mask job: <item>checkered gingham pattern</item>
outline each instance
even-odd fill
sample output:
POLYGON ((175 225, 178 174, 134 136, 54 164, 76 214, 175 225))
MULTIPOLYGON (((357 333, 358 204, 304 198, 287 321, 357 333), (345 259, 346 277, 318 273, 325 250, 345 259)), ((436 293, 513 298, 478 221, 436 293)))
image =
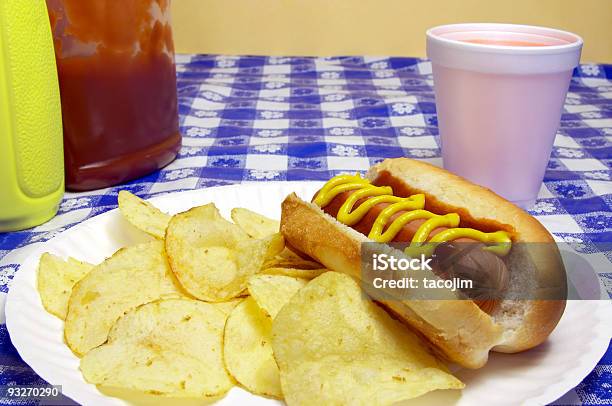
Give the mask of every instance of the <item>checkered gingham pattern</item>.
MULTIPOLYGON (((406 156, 441 164, 436 112, 432 87, 431 66, 428 61, 412 58, 334 57, 330 58, 180 55, 177 59, 178 90, 183 146, 178 159, 162 170, 121 186, 84 193, 67 193, 56 217, 49 222, 31 230, 0 234, 0 301, 4 297, 29 245, 45 241, 81 221, 116 207, 118 189, 128 189, 145 198, 164 193, 251 181, 288 180, 325 180, 342 171, 363 171, 384 158, 406 156)), ((596 244, 612 241, 612 66, 585 64, 575 70, 555 145, 537 203, 531 212, 560 240, 570 243, 577 250, 599 258, 603 266, 598 269, 602 284, 612 299, 612 272, 610 252, 597 253, 596 244)), ((612 405, 612 347, 592 373, 579 385, 556 404, 612 405)), ((4 324, 0 324, 0 383, 34 384, 42 382, 20 359, 10 341, 4 324)))

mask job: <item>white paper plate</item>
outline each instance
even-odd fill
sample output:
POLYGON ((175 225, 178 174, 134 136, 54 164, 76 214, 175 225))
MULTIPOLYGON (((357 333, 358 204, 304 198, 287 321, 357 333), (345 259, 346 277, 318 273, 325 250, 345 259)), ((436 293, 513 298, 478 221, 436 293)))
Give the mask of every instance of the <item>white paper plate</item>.
MULTIPOLYGON (((493 353, 487 366, 477 371, 458 370, 456 375, 467 384, 463 391, 437 391, 405 403, 406 405, 443 404, 471 405, 478 404, 543 404, 553 401, 575 386, 592 370, 607 348, 612 330, 609 320, 612 308, 609 302, 574 302, 568 302, 567 309, 559 325, 546 343, 533 350, 521 354, 509 355, 493 353)), ((70 256, 96 264, 123 246, 143 241, 147 238, 125 221, 115 209, 83 222, 38 247, 22 265, 12 282, 6 305, 7 327, 12 341, 22 358, 44 379, 54 385, 62 385, 64 394, 84 405, 125 405, 129 402, 103 394, 94 386, 84 381, 78 368, 79 361, 63 342, 63 323, 43 309, 35 285, 38 258, 42 252, 48 251, 61 256, 70 256)), ((168 194, 151 199, 152 203, 167 212, 174 213, 213 201, 228 219, 231 207, 246 207, 274 218, 280 217, 280 203, 286 195, 294 191, 307 199, 321 186, 320 182, 269 182, 226 186, 168 194)), ((258 397, 236 387, 218 404, 260 405, 281 403, 274 400, 258 397)), ((156 403, 149 398, 141 400, 147 403, 156 403)))

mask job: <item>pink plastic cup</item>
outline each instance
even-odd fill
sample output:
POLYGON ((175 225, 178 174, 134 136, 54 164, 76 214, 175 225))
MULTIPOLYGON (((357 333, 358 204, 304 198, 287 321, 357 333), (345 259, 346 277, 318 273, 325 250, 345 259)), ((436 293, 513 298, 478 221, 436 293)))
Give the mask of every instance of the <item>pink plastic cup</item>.
POLYGON ((444 168, 490 189, 523 208, 529 207, 536 201, 558 127, 573 68, 579 63, 583 40, 573 33, 540 27, 504 24, 454 24, 435 27, 427 30, 427 53, 432 62, 438 120, 444 168))

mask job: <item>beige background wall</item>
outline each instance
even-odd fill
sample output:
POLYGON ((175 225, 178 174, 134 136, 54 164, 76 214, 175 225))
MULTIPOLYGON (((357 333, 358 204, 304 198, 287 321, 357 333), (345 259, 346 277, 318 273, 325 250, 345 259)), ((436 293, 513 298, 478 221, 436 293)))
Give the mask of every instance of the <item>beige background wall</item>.
POLYGON ((504 22, 543 25, 575 32, 585 39, 582 61, 607 62, 612 64, 612 0, 172 0, 174 35, 177 52, 191 52, 235 54, 294 55, 380 55, 425 56, 424 30, 434 25, 458 22, 504 22))

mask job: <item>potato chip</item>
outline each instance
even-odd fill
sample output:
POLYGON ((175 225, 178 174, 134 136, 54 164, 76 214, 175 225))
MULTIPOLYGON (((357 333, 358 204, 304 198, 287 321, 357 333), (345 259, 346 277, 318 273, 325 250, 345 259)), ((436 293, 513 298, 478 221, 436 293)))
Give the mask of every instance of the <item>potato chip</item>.
POLYGON ((260 308, 272 319, 274 319, 283 306, 294 296, 297 291, 306 285, 307 280, 305 279, 279 275, 269 275, 259 274, 251 277, 248 282, 248 289, 250 294, 260 308))
POLYGON ((233 299, 226 301, 222 302, 212 303, 215 307, 221 311, 227 316, 229 316, 235 307, 239 304, 245 299, 243 298, 235 298, 237 299, 233 299))
POLYGON ((245 299, 233 310, 226 322, 224 337, 224 358, 226 367, 232 376, 242 385, 250 391, 257 394, 279 398, 282 398, 278 368, 274 359, 270 342, 271 328, 271 321, 258 306, 251 297, 245 299))
POLYGON ((259 239, 264 238, 279 232, 280 226, 280 221, 270 219, 262 215, 245 208, 234 208, 231 212, 231 219, 251 237, 259 239))
POLYGON ((80 367, 86 381, 97 385, 138 390, 163 396, 191 398, 212 397, 224 394, 234 385, 223 365, 222 345, 223 333, 226 317, 215 305, 189 299, 170 299, 152 302, 131 310, 119 319, 109 333, 108 342, 90 351, 82 358, 80 367))
POLYGON ((266 268, 261 271, 262 274, 275 275, 281 275, 290 277, 299 278, 310 280, 315 278, 319 276, 323 273, 330 270, 325 268, 315 269, 303 269, 295 268, 273 267, 269 267, 271 268, 266 268))
POLYGON ((48 312, 63 320, 65 319, 69 300, 73 286, 94 267, 94 265, 71 258, 64 260, 50 253, 44 253, 40 258, 37 274, 37 288, 39 292, 43 306, 48 312))
POLYGON ((319 269, 324 268, 324 266, 315 261, 304 259, 300 257, 287 248, 286 248, 279 254, 267 260, 264 264, 262 268, 265 269, 274 267, 279 268, 313 269, 319 269))
POLYGON ((237 226, 224 219, 213 204, 207 204, 173 216, 168 227, 165 241, 167 254, 171 268, 181 284, 187 291, 198 299, 215 302, 224 301, 239 296, 246 287, 248 277, 258 272, 266 259, 277 254, 285 246, 281 234, 274 234, 264 239, 258 240, 252 239, 237 226))
POLYGON ((91 349, 100 345, 106 341, 110 328, 123 313, 137 306, 157 299, 165 295, 178 296, 182 294, 177 288, 164 254, 164 246, 162 241, 153 241, 121 249, 112 256, 94 268, 74 286, 69 300, 65 326, 65 339, 67 344, 77 355, 81 356, 91 349))
POLYGON ((288 268, 305 269, 320 269, 324 268, 324 266, 314 261, 306 260, 302 259, 298 260, 290 259, 286 259, 275 257, 266 261, 263 267, 264 269, 272 267, 288 268))
POLYGON ((460 381, 450 374, 444 365, 433 356, 417 336, 371 301, 365 300, 358 284, 349 276, 334 272, 326 272, 298 291, 279 313, 273 322, 272 344, 275 358, 280 369, 282 390, 287 403, 291 405, 332 404, 364 404, 389 405, 407 399, 413 398, 436 389, 458 389, 464 386, 460 381))
MULTIPOLYGON (((270 259, 274 257, 285 248, 285 241, 283 236, 279 233, 275 233, 268 236, 260 240, 262 241, 266 241, 266 246, 267 246, 264 259, 264 263, 270 259)), ((260 271, 263 265, 264 264, 260 264, 260 271)))
POLYGON ((161 211, 151 204, 128 191, 123 190, 118 193, 118 201, 120 212, 125 219, 137 228, 156 238, 163 239, 165 234, 166 229, 171 216, 161 211))
POLYGON ((278 254, 278 257, 281 258, 291 260, 295 260, 299 261, 304 259, 306 258, 303 258, 290 248, 289 247, 285 247, 283 251, 278 254))

